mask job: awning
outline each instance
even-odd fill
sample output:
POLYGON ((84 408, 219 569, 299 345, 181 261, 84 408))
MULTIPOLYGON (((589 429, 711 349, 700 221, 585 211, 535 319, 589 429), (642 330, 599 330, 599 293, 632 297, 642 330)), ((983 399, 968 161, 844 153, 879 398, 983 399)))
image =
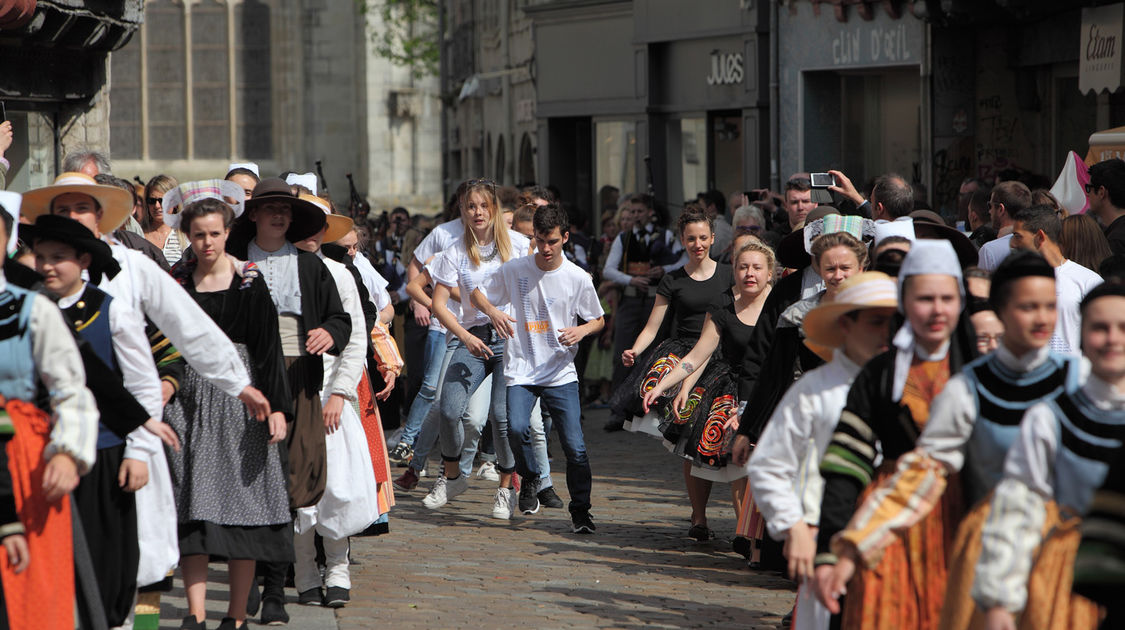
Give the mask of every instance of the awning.
POLYGON ((1084 161, 1087 166, 1112 158, 1125 158, 1125 126, 1093 133, 1089 139, 1089 150, 1084 161))
POLYGON ((1090 92, 1099 93, 1103 91, 1114 92, 1122 85, 1122 74, 1123 70, 1122 55, 1123 16, 1125 16, 1125 4, 1120 4, 1083 8, 1081 26, 1079 48, 1079 89, 1084 95, 1090 92))

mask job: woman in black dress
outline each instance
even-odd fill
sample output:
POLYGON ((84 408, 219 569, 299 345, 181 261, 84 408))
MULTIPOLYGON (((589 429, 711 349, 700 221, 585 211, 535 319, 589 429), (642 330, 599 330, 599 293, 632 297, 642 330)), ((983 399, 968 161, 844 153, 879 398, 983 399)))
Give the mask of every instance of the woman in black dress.
MULTIPOLYGON (((648 433, 661 439, 665 438, 659 428, 663 418, 668 418, 670 406, 665 404, 647 414, 643 407, 644 396, 685 356, 698 340, 706 317, 716 297, 729 290, 734 280, 729 266, 719 264, 708 255, 714 238, 713 221, 699 208, 688 208, 679 216, 678 229, 682 244, 688 255, 688 261, 684 267, 668 273, 661 279, 648 321, 631 348, 622 353, 623 365, 633 368, 611 402, 615 413, 630 420, 625 425, 630 431, 648 433), (671 329, 669 338, 655 347, 667 315, 671 315, 671 329)), ((685 481, 693 506, 710 490, 710 484, 697 483, 690 473, 690 464, 685 464, 685 481)), ((699 514, 699 520, 693 518, 693 526, 705 523, 705 517, 699 514)))
POLYGON ((256 387, 268 398, 270 411, 266 417, 251 417, 240 401, 218 390, 188 366, 176 402, 167 406, 165 418, 182 437, 183 450, 170 456, 176 493, 182 570, 190 610, 182 628, 200 628, 204 622, 208 558, 223 558, 229 561, 230 595, 227 614, 219 630, 245 628, 247 598, 257 561, 293 562, 293 538, 286 479, 278 445, 286 436, 286 415, 292 415, 293 404, 282 358, 277 311, 256 265, 235 259, 224 252, 234 214, 231 208, 218 199, 206 199, 187 205, 181 219, 195 256, 177 264, 171 273, 236 345, 256 387))
POLYGON ((730 481, 736 514, 744 498, 746 485, 745 470, 727 465, 730 459, 729 445, 737 427, 738 409, 737 401, 738 375, 745 349, 771 287, 770 282, 776 262, 773 251, 751 235, 736 239, 734 251, 734 285, 715 300, 706 318, 698 341, 688 354, 644 396, 645 411, 659 404, 668 405, 668 396, 674 396, 669 408, 672 412, 661 424, 663 436, 670 448, 685 458, 684 467, 686 483, 698 487, 692 498, 692 527, 688 534, 703 541, 714 536, 707 525, 706 504, 714 481, 730 481))

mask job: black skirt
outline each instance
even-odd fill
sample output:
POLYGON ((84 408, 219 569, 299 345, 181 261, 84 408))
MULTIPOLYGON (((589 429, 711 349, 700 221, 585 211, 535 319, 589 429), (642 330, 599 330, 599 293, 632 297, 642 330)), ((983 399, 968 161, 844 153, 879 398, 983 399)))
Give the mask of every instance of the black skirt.
MULTIPOLYGON (((621 385, 612 395, 610 403, 614 414, 627 419, 638 418, 645 415, 642 404, 644 395, 651 391, 662 378, 679 364, 683 357, 687 355, 695 344, 695 340, 669 339, 655 346, 650 346, 636 361, 630 372, 621 385)), ((659 415, 664 416, 668 414, 667 405, 679 391, 677 386, 666 392, 656 406, 659 415)))
POLYGON ((139 559, 138 533, 135 494, 123 491, 118 483, 118 475, 123 459, 125 444, 98 449, 95 464, 81 480, 73 495, 74 508, 78 510, 88 545, 108 626, 113 627, 122 625, 133 608, 139 559))
POLYGON ((179 543, 181 556, 208 555, 212 561, 231 560, 254 560, 264 562, 291 563, 295 561, 293 543, 293 526, 291 522, 274 525, 254 526, 226 526, 204 521, 193 521, 179 524, 179 543))

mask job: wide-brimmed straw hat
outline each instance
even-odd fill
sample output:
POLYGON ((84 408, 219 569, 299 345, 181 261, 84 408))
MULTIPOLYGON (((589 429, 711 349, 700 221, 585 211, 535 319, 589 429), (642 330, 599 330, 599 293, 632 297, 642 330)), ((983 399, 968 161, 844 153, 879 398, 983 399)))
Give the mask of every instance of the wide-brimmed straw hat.
POLYGON ((120 266, 114 258, 110 246, 96 237, 86 226, 71 218, 58 215, 43 214, 37 217, 34 224, 22 226, 21 235, 24 242, 31 246, 40 241, 56 241, 73 247, 79 254, 86 253, 92 257, 88 271, 93 282, 98 283, 102 275, 112 278, 120 271, 120 266))
POLYGON ((51 206, 54 199, 61 195, 69 193, 78 193, 88 195, 96 200, 103 214, 98 222, 98 230, 103 234, 110 234, 125 222, 133 210, 133 197, 129 192, 119 187, 99 184, 91 177, 83 173, 73 172, 66 172, 59 175, 50 186, 24 192, 21 213, 31 221, 44 214, 51 214, 51 206))
POLYGON ((305 239, 315 234, 325 225, 326 220, 322 207, 293 195, 291 186, 279 178, 267 178, 260 181, 254 189, 251 199, 244 201, 245 209, 248 214, 262 204, 277 201, 283 201, 289 204, 292 212, 292 218, 290 227, 287 233, 287 238, 292 242, 305 239))
POLYGON ((895 279, 881 272, 871 271, 853 275, 842 282, 839 287, 834 300, 821 303, 806 314, 803 325, 810 348, 817 350, 815 346, 827 348, 836 348, 843 345, 845 336, 837 322, 839 316, 849 312, 877 308, 896 308, 898 304, 897 293, 897 285, 895 279))
POLYGON ((311 195, 300 193, 299 198, 315 205, 324 212, 327 223, 323 243, 329 243, 334 242, 347 235, 354 228, 354 222, 351 218, 332 213, 330 204, 324 199, 311 195))
POLYGON ((181 214, 186 206, 194 202, 206 199, 217 199, 231 206, 236 218, 243 214, 245 196, 243 188, 232 181, 216 179, 209 179, 181 184, 165 193, 162 203, 162 208, 164 223, 174 229, 181 229, 181 214))

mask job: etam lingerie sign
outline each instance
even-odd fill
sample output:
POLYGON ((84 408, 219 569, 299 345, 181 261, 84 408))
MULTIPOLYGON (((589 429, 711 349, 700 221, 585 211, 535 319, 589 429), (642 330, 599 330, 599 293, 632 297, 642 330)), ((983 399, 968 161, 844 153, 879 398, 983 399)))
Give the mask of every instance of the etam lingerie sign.
POLYGON ((1116 4, 1106 6, 1082 9, 1081 37, 1079 53, 1080 74, 1079 79, 1079 89, 1083 94, 1093 91, 1097 93, 1103 90, 1114 91, 1122 84, 1122 29, 1125 4, 1116 4))

